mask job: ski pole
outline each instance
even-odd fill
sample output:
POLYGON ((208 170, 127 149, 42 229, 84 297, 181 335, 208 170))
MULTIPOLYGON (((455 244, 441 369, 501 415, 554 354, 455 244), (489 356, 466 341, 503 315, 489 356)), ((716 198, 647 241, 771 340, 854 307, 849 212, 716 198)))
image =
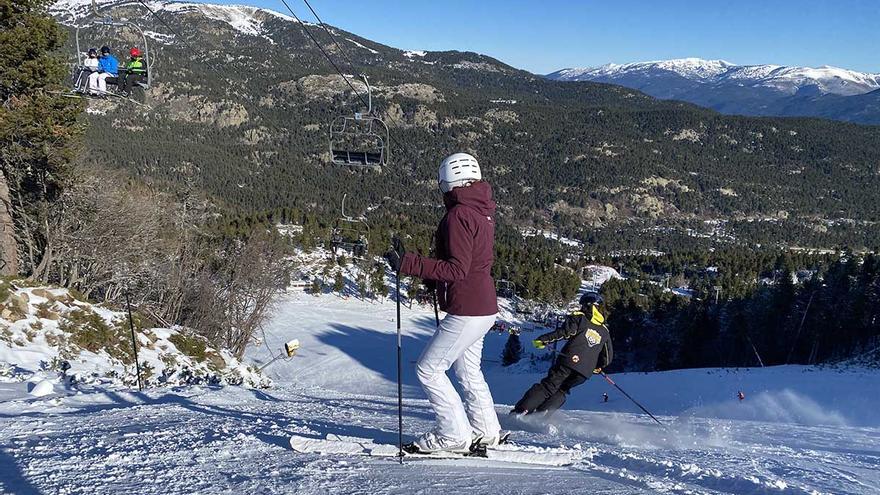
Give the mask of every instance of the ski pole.
POLYGON ((396 279, 396 308, 397 320, 396 324, 397 328, 397 375, 398 397, 398 418, 399 434, 398 438, 399 454, 399 461, 402 465, 403 457, 403 434, 402 436, 403 425, 402 406, 403 408, 402 397, 402 349, 401 326, 401 313, 400 290, 400 275, 399 270, 395 273, 396 279))
MULTIPOLYGON (((437 290, 436 281, 434 281, 432 292, 432 296, 433 306, 435 317, 435 325, 438 329, 440 324, 437 297, 437 290)), ((431 252, 432 256, 436 245, 435 243, 436 233, 433 233, 431 239, 431 252)))
POLYGON ((434 312, 435 316, 435 325, 438 329, 440 324, 438 305, 437 299, 436 286, 435 287, 432 293, 433 305, 434 312))
POLYGON ((600 373, 606 381, 607 381, 648 415, 659 425, 664 426, 660 421, 643 406, 638 402, 634 399, 610 378, 606 374, 603 370, 600 373))

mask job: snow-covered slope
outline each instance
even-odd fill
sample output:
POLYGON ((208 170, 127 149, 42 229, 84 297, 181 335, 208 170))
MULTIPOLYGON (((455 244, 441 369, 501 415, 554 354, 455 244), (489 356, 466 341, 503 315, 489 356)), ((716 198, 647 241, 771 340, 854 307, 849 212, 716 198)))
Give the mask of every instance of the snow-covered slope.
MULTIPOLYGON (((66 393, 87 386, 131 386, 137 383, 130 328, 127 313, 78 299, 65 289, 45 287, 24 287, 15 282, 0 281, 0 367, 0 382, 23 392, 44 382, 50 392, 66 393)), ((148 328, 135 313, 134 325, 137 331, 138 353, 142 382, 151 387, 193 384, 245 384, 249 386, 269 386, 270 382, 258 372, 241 363, 228 352, 211 348, 203 339, 180 328, 148 328)))
POLYGON ((728 82, 751 87, 766 87, 792 96, 802 88, 815 86, 822 94, 853 95, 866 93, 880 88, 880 74, 870 74, 827 66, 817 68, 801 67, 790 67, 775 65, 752 65, 742 66, 721 60, 707 60, 695 58, 669 60, 624 64, 608 64, 594 68, 576 68, 564 69, 549 75, 549 78, 565 81, 600 80, 611 80, 637 76, 647 78, 658 77, 666 73, 672 73, 690 81, 706 84, 721 84, 728 82))
MULTIPOLYGON (((396 443, 397 431, 395 304, 391 301, 377 302, 293 293, 283 297, 263 343, 248 350, 248 359, 257 364, 268 363, 287 339, 299 338, 303 347, 294 359, 277 361, 266 369, 277 385, 266 391, 237 387, 215 388, 149 389, 143 394, 113 387, 39 398, 17 395, 0 383, 0 493, 215 493, 308 494, 511 493, 706 494, 873 494, 880 485, 880 420, 874 413, 880 405, 877 394, 866 393, 880 385, 880 371, 857 368, 833 369, 795 366, 760 369, 712 369, 614 375, 616 381, 657 415, 666 427, 658 427, 615 389, 595 378, 573 392, 566 405, 548 425, 512 422, 504 415, 513 401, 550 366, 539 352, 506 369, 497 362, 507 335, 490 332, 485 341, 484 368, 505 427, 514 429, 516 442, 535 449, 563 447, 583 459, 564 469, 533 468, 480 461, 412 460, 401 465, 390 459, 293 453, 287 443, 289 435, 358 437, 385 443, 396 443), (741 389, 747 397, 742 403, 734 397, 741 389), (600 398, 604 391, 611 397, 606 404, 600 398)), ((432 427, 432 414, 414 375, 413 364, 434 329, 432 308, 403 306, 404 427, 407 438, 432 427)))

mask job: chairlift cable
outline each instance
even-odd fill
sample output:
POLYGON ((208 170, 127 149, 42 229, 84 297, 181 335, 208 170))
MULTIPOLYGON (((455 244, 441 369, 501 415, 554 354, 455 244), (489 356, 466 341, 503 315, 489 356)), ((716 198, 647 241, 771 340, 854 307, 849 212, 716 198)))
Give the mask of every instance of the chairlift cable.
MULTIPOLYGON (((143 0, 137 0, 139 4, 140 4, 149 11, 152 16, 154 17, 164 26, 178 39, 182 41, 183 43, 191 52, 199 54, 204 53, 200 50, 195 49, 189 42, 172 27, 153 9, 143 0)), ((217 68, 210 64, 206 64, 206 66, 224 79, 227 76, 220 72, 217 68)))
MULTIPOLYGON (((286 0, 280 0, 287 10, 297 22, 299 22, 307 36, 308 36, 326 59, 364 106, 369 107, 370 105, 364 97, 356 88, 329 54, 306 26, 306 24, 295 12, 286 0)), ((136 0, 142 6, 190 50, 195 53, 203 53, 202 51, 195 48, 174 28, 143 0, 136 0)), ((310 3, 305 2, 309 9, 315 16, 318 21, 320 26, 325 30, 353 69, 355 68, 353 62, 339 43, 320 18, 310 3)), ((405 148, 401 142, 392 134, 388 137, 401 149, 405 148)), ((208 64, 208 68, 223 78, 227 77, 212 65, 208 64)), ((400 125, 395 117, 387 116, 400 125)))
MULTIPOLYGON (((303 0, 318 22, 318 23, 325 31, 340 51, 352 69, 356 68, 354 63, 329 29, 319 16, 308 0, 303 0)), ((345 79, 351 89, 357 93, 362 103, 368 107, 370 106, 348 81, 337 65, 332 61, 330 57, 311 34, 305 29, 305 24, 300 21, 303 25, 303 28, 330 62, 336 69, 339 74, 345 79)), ((405 148, 400 141, 396 138, 394 134, 389 134, 391 141, 401 149, 405 148)), ((400 127, 404 127, 401 122, 390 114, 385 116, 400 127)), ((290 8, 285 0, 281 0, 288 9, 299 22, 299 19, 290 8)), ((376 110, 372 109, 372 115, 378 117, 376 110)))
MULTIPOLYGON (((303 0, 318 22, 328 35, 345 58, 349 65, 353 70, 356 69, 354 62, 338 41, 336 37, 327 27, 327 26, 319 16, 308 0, 303 0)), ((399 127, 403 127, 397 119, 388 113, 387 118, 396 123, 399 127)), ((404 148, 392 133, 391 137, 392 141, 401 148, 404 148)), ((375 111, 371 112, 375 115, 375 111)))
POLYGON ((346 60, 349 66, 353 69, 355 68, 355 64, 351 58, 338 41, 319 16, 308 0, 303 0, 306 5, 312 13, 320 25, 328 35, 334 43, 341 53, 346 60))
POLYGON ((348 86, 357 96, 364 105, 368 107, 370 105, 363 96, 353 85, 336 63, 314 36, 308 29, 305 24, 295 13, 286 0, 280 0, 290 13, 301 25, 304 31, 328 61, 342 78, 348 86))

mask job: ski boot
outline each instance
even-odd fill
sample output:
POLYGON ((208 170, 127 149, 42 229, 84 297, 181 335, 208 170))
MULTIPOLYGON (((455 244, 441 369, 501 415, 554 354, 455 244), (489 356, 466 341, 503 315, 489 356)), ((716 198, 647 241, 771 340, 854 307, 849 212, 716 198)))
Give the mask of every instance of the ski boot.
POLYGON ((472 437, 472 445, 478 445, 486 447, 494 447, 508 442, 511 432, 502 429, 497 436, 488 437, 477 433, 474 433, 472 437))
POLYGON ((434 431, 429 431, 424 434, 414 442, 404 445, 403 448, 405 452, 413 454, 423 454, 439 452, 446 452, 462 454, 467 454, 471 453, 471 443, 467 441, 457 441, 441 436, 434 431))

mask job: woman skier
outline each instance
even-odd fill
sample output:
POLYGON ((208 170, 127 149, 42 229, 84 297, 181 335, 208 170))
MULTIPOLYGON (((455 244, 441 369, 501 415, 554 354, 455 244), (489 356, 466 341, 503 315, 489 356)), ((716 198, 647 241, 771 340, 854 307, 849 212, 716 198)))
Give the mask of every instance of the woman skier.
POLYGON ((610 333, 604 323, 605 319, 598 308, 603 301, 599 293, 587 292, 581 296, 579 301, 581 309, 568 316, 564 325, 555 331, 540 336, 532 342, 536 348, 543 349, 547 344, 565 339, 569 340, 561 351, 556 361, 550 368, 546 377, 529 389, 515 406, 511 414, 552 413, 563 405, 571 389, 587 381, 594 372, 598 373, 611 362, 613 354, 610 333))
POLYGON ((451 451, 467 452, 474 441, 487 445, 499 443, 500 427, 491 394, 480 368, 484 336, 493 326, 498 310, 494 282, 490 274, 494 257, 494 218, 495 206, 490 185, 484 181, 477 160, 467 153, 454 153, 440 162, 438 183, 447 210, 436 231, 436 260, 411 252, 407 253, 399 239, 395 239, 393 247, 385 256, 392 268, 400 273, 418 277, 435 283, 440 309, 447 313, 417 362, 417 375, 437 416, 437 428, 424 434, 413 443, 411 449, 417 452, 451 451), (446 373, 450 367, 454 368, 464 394, 463 403, 446 373))

